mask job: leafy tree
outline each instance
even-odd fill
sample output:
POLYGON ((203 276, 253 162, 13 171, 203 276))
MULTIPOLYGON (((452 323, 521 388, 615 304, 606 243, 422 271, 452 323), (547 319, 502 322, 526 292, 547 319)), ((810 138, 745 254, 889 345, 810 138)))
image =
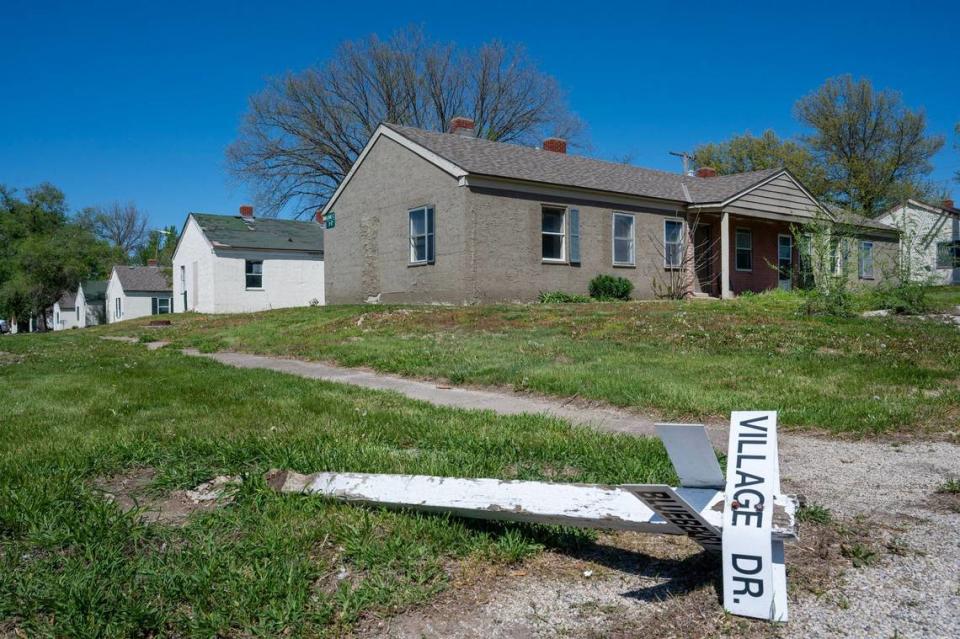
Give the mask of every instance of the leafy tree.
POLYGON ((579 122, 570 112, 555 79, 539 70, 522 49, 491 42, 472 50, 429 42, 419 30, 411 29, 383 41, 374 35, 365 41, 345 42, 327 63, 271 80, 265 90, 252 97, 237 140, 226 152, 231 173, 256 187, 258 204, 268 214, 275 214, 290 204, 299 215, 325 202, 341 181, 379 123, 385 122, 443 131, 453 116, 473 117, 478 135, 487 139, 512 142, 540 142, 547 134, 570 138, 580 130, 579 122))
POLYGON ((932 170, 931 159, 945 143, 942 136, 926 135, 926 114, 921 110, 910 110, 904 105, 900 94, 889 90, 877 91, 867 79, 855 80, 849 75, 829 79, 817 90, 798 101, 795 108, 796 116, 813 131, 803 139, 825 169, 830 185, 829 198, 861 215, 875 216, 899 199, 913 195, 922 198, 932 190, 926 178, 932 170))
POLYGON ((172 259, 178 237, 178 231, 176 226, 170 225, 161 230, 156 229, 150 230, 146 241, 136 252, 134 262, 146 266, 150 260, 157 259, 160 266, 172 267, 172 259))
POLYGON ((694 151, 694 163, 700 167, 709 166, 715 168, 719 174, 729 174, 773 168, 785 167, 793 173, 811 192, 814 196, 820 198, 827 194, 829 187, 825 169, 807 148, 794 141, 781 139, 771 130, 766 130, 759 138, 748 133, 739 136, 735 136, 724 142, 703 144, 694 151))
POLYGON ((79 281, 88 277, 105 275, 115 256, 107 243, 99 240, 81 225, 67 219, 64 194, 50 184, 45 184, 25 191, 25 198, 19 198, 14 191, 0 187, 0 245, 5 246, 0 256, 0 315, 22 317, 36 315, 44 321, 45 312, 59 297, 63 291, 74 289, 79 281))

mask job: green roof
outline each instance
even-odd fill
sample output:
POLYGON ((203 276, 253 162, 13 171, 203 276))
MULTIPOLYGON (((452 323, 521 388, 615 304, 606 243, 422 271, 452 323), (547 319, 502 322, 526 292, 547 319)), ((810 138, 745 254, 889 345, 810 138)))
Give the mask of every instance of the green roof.
POLYGON ((306 251, 323 253, 324 245, 324 234, 323 227, 320 223, 270 218, 257 218, 245 219, 239 216, 230 216, 196 213, 191 213, 206 237, 217 248, 238 248, 306 251))
POLYGON ((88 301, 105 300, 108 281, 106 280, 90 280, 82 282, 85 299, 88 301))

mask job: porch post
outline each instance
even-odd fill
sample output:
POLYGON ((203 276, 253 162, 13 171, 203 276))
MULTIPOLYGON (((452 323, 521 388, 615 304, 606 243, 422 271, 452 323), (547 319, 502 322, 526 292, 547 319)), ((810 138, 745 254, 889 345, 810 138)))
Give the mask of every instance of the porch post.
POLYGON ((727 299, 732 297, 730 285, 730 231, 729 212, 723 211, 721 215, 721 266, 720 270, 721 288, 721 299, 727 299))

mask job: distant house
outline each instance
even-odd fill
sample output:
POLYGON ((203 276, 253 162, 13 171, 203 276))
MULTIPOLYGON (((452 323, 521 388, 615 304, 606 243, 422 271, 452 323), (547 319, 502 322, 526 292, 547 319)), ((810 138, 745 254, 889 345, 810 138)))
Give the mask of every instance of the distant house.
POLYGON ((79 285, 76 296, 76 309, 79 328, 106 323, 106 311, 105 304, 108 282, 107 280, 88 280, 79 285))
POLYGON ((878 218, 880 222, 897 227, 902 232, 904 256, 910 255, 913 263, 912 272, 915 279, 928 279, 938 284, 960 284, 960 209, 956 208, 952 200, 944 200, 938 206, 911 199, 895 206, 878 218))
POLYGON ((70 292, 64 292, 59 299, 53 306, 52 317, 52 329, 56 331, 80 327, 79 316, 79 311, 76 305, 76 297, 74 293, 70 292))
POLYGON ((254 217, 252 206, 240 207, 240 216, 230 216, 190 213, 181 232, 173 257, 173 287, 176 312, 195 311, 207 313, 237 313, 324 303, 324 231, 319 223, 254 217))
MULTIPOLYGON (((600 273, 622 276, 633 282, 635 298, 654 297, 680 280, 681 294, 727 297, 743 292, 790 287, 801 280, 800 253, 792 229, 822 215, 831 216, 794 175, 782 168, 722 176, 704 166, 694 174, 670 173, 568 154, 565 140, 550 137, 538 148, 476 138, 472 119, 454 117, 447 134, 381 123, 321 213, 330 221, 326 261, 326 302, 353 303, 374 299, 389 302, 462 302, 533 301, 542 290, 586 293, 591 279, 600 273)), ((855 226, 860 262, 867 266, 858 276, 869 285, 883 277, 872 265, 897 256, 898 230, 876 221, 863 220, 855 226)))
POLYGON ((172 289, 170 283, 169 269, 157 266, 154 260, 147 266, 128 266, 118 265, 113 268, 106 290, 106 317, 108 323, 152 315, 164 314, 172 312, 172 289))

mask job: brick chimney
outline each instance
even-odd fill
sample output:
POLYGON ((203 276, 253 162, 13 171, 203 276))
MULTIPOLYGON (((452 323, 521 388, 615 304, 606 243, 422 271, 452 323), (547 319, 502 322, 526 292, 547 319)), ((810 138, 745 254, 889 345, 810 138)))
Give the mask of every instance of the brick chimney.
POLYGON ((699 167, 696 172, 696 176, 702 178, 709 178, 716 177, 717 173, 716 169, 711 167, 699 167))
POLYGON ((254 210, 252 206, 246 205, 242 205, 239 209, 240 214, 242 218, 247 219, 253 219, 254 215, 254 210))
POLYGON ((544 139, 542 146, 544 150, 558 153, 565 154, 567 150, 567 142, 565 139, 554 137, 544 139))
POLYGON ((448 133, 471 137, 475 137, 475 123, 473 119, 462 116, 456 116, 451 119, 449 124, 448 133))
POLYGON ((150 267, 155 267, 159 264, 157 259, 152 259, 152 258, 147 260, 147 265, 150 267))
POLYGON ((944 199, 942 202, 942 208, 949 210, 953 209, 954 207, 954 201, 951 199, 944 199))

